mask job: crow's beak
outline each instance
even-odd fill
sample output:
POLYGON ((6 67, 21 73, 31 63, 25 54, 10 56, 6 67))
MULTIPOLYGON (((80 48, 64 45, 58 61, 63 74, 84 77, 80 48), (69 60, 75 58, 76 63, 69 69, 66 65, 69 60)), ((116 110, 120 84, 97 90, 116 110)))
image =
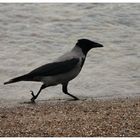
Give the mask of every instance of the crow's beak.
POLYGON ((105 47, 101 44, 97 43, 96 46, 97 47, 105 47))

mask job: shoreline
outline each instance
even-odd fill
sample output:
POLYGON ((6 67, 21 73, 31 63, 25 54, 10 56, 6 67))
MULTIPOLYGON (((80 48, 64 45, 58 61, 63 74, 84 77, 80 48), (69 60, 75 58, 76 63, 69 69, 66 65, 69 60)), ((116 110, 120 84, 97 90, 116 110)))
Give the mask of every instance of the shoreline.
POLYGON ((10 107, 0 107, 0 136, 3 137, 7 136, 14 137, 21 136, 25 137, 28 136, 32 137, 35 136, 42 137, 40 136, 53 137, 68 137, 66 136, 75 137, 81 137, 110 136, 131 136, 133 137, 140 136, 139 129, 140 129, 139 125, 140 119, 140 97, 135 97, 133 98, 128 98, 106 99, 102 99, 71 101, 60 101, 38 102, 35 104, 27 104, 18 106, 10 107))

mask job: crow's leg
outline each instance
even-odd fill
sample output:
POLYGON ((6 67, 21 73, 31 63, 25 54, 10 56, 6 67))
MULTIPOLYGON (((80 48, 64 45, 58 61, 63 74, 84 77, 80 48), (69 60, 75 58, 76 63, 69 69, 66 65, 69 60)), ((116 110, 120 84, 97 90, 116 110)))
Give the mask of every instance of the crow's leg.
POLYGON ((64 93, 74 98, 74 100, 79 100, 77 97, 67 92, 69 91, 67 89, 68 83, 65 84, 62 84, 62 89, 64 93))
POLYGON ((34 97, 31 98, 31 102, 34 103, 35 103, 35 98, 36 100, 38 96, 42 90, 43 89, 47 87, 45 86, 47 85, 43 84, 36 95, 35 96, 33 91, 31 91, 31 95, 34 97))

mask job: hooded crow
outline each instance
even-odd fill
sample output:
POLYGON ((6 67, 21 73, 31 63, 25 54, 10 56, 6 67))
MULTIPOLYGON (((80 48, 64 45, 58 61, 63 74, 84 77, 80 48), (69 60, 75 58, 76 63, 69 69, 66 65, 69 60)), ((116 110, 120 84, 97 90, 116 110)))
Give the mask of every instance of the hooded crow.
POLYGON ((30 101, 34 103, 41 91, 41 90, 47 88, 45 87, 54 86, 60 84, 62 84, 62 91, 66 94, 70 96, 76 100, 78 100, 79 99, 75 96, 69 93, 67 89, 68 83, 77 76, 80 72, 83 66, 87 54, 90 49, 99 47, 103 47, 104 46, 100 44, 87 39, 79 39, 76 44, 74 48, 69 52, 65 54, 60 57, 55 61, 51 63, 49 63, 37 68, 30 72, 26 74, 12 79, 4 83, 4 84, 8 84, 17 82, 22 81, 34 81, 41 82, 43 83, 36 95, 35 95, 32 90, 31 93, 32 97, 30 101))

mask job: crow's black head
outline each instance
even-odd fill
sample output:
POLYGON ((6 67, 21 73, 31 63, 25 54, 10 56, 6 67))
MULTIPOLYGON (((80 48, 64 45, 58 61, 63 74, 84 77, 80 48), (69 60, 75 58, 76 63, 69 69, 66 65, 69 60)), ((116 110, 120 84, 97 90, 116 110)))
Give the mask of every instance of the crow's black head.
POLYGON ((76 42, 76 46, 80 47, 85 55, 86 55, 89 50, 93 48, 103 47, 103 45, 89 40, 87 39, 79 39, 77 43, 76 42))

